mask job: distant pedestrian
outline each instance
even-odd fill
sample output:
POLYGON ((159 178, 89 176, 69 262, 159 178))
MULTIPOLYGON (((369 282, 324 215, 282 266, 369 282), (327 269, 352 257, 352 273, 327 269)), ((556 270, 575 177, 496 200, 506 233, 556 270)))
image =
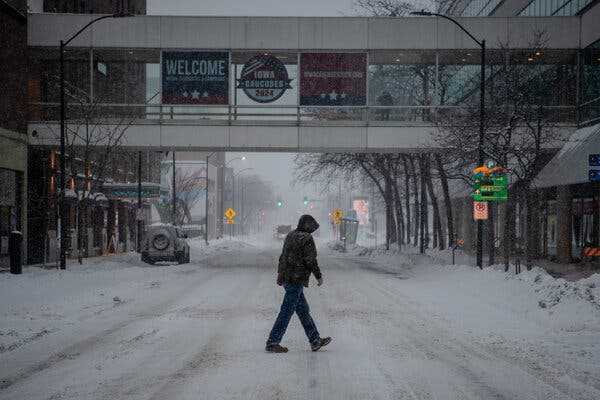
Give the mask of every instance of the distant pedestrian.
POLYGON ((394 105, 394 100, 392 96, 389 92, 385 91, 383 91, 381 95, 377 98, 377 100, 380 106, 385 107, 380 109, 381 120, 386 120, 386 121, 390 119, 391 109, 390 107, 394 105))
POLYGON ((319 228, 317 221, 311 215, 302 215, 299 220, 297 228, 289 233, 285 239, 278 267, 277 284, 284 287, 285 293, 280 311, 266 343, 266 352, 284 353, 289 350, 280 344, 294 311, 298 315, 311 346, 313 352, 332 342, 330 337, 321 338, 314 322, 311 316, 308 304, 303 293, 303 287, 307 287, 311 272, 316 277, 318 286, 322 286, 323 280, 317 261, 317 253, 315 244, 311 234, 319 228))

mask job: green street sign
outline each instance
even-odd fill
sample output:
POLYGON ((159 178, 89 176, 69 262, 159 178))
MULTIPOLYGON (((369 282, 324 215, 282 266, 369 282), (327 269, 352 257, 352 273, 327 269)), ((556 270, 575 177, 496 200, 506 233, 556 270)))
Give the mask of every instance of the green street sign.
POLYGON ((508 191, 506 187, 498 186, 483 186, 480 188, 475 190, 471 195, 474 201, 478 201, 482 202, 487 201, 506 201, 508 198, 508 191))
POLYGON ((508 200, 508 177, 504 174, 488 174, 488 172, 479 172, 472 176, 473 182, 473 192, 470 194, 474 201, 482 202, 493 201, 499 202, 508 200))

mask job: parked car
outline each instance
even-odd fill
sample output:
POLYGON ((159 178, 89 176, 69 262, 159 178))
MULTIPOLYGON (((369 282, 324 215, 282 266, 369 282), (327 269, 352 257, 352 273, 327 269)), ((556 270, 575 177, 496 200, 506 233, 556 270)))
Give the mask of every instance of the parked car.
POLYGON ((161 224, 159 225, 152 225, 147 228, 144 244, 142 249, 141 260, 146 263, 153 264, 159 261, 175 261, 179 264, 190 263, 190 248, 187 239, 187 234, 181 228, 168 224, 161 224))
POLYGON ((274 238, 278 240, 284 240, 287 234, 292 230, 292 226, 290 225, 279 225, 275 227, 275 231, 273 235, 274 238))

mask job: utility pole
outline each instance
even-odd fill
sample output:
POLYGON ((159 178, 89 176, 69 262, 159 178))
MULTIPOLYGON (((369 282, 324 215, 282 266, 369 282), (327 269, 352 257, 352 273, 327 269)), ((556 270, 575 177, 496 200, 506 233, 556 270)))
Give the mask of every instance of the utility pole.
POLYGON ((65 130, 66 108, 65 91, 64 54, 65 43, 61 40, 60 43, 60 101, 61 105, 60 116, 60 175, 59 222, 60 227, 59 232, 60 238, 59 242, 60 250, 60 269, 66 269, 66 206, 65 199, 66 181, 65 130))
MULTIPOLYGON (((209 178, 208 174, 209 164, 209 160, 212 155, 216 153, 214 151, 206 156, 206 169, 205 178, 206 182, 205 199, 205 244, 208 245, 208 207, 209 203, 208 199, 209 185, 209 178)), ((215 184, 215 188, 216 190, 216 186, 215 184)))
POLYGON ((142 212, 142 152, 138 150, 138 183, 137 194, 138 198, 137 207, 137 213, 136 217, 137 221, 137 252, 141 254, 142 248, 141 250, 142 244, 142 218, 141 220, 142 212))
MULTIPOLYGON (((232 173, 232 207, 235 211, 235 173, 232 173)), ((232 236, 236 237, 235 236, 235 227, 236 223, 232 224, 231 230, 233 234, 232 236)))
MULTIPOLYGON (((486 43, 485 39, 479 40, 457 21, 451 17, 441 14, 422 10, 409 13, 412 15, 425 16, 436 16, 450 21, 460 28, 465 33, 476 43, 481 47, 481 57, 480 66, 481 70, 480 77, 480 116, 479 127, 478 150, 478 167, 483 166, 485 159, 484 149, 485 123, 485 64, 486 60, 485 56, 486 50, 486 43)), ((476 264, 481 270, 483 267, 483 220, 477 220, 476 256, 476 264)))
POLYGON ((66 166, 65 162, 66 146, 65 131, 66 109, 65 86, 65 75, 64 54, 66 46, 90 26, 101 20, 111 18, 120 18, 134 16, 130 13, 125 13, 121 12, 113 14, 100 16, 90 21, 69 38, 66 40, 60 40, 59 45, 60 56, 59 59, 60 63, 59 67, 60 97, 60 175, 59 218, 58 222, 59 226, 59 267, 61 269, 66 269, 66 244, 67 220, 65 199, 66 181, 66 166))
POLYGON ((173 225, 176 225, 176 160, 175 151, 172 151, 172 221, 173 225))
POLYGON ((244 234, 244 216, 245 218, 244 211, 244 181, 242 177, 241 192, 240 211, 240 232, 243 237, 244 234))

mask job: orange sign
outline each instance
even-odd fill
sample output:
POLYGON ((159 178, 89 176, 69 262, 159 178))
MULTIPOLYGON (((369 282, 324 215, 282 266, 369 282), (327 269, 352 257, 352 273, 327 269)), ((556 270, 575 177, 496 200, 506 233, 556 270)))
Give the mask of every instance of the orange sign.
POLYGON ((340 209, 338 208, 334 210, 332 214, 332 218, 335 224, 340 224, 343 217, 343 211, 340 209))
POLYGON ((488 203, 486 202, 482 202, 474 201, 473 204, 473 218, 476 220, 487 220, 488 218, 488 203))
POLYGON ((232 208, 228 208, 225 212, 224 214, 225 216, 228 220, 232 220, 237 214, 232 208))

